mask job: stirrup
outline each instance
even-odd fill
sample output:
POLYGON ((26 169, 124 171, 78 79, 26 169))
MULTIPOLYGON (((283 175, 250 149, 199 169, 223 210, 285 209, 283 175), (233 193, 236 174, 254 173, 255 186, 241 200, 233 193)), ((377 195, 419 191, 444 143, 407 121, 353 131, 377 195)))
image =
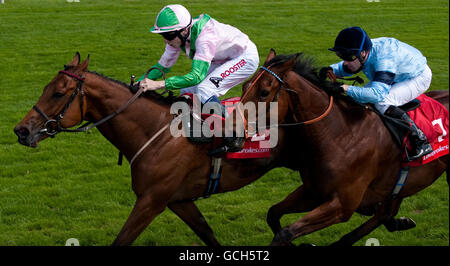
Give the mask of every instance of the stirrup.
POLYGON ((413 161, 422 157, 432 152, 433 152, 433 148, 432 148, 431 144, 427 143, 426 145, 422 145, 422 148, 421 148, 419 153, 414 155, 410 156, 406 148, 405 146, 405 152, 407 160, 408 161, 413 161))

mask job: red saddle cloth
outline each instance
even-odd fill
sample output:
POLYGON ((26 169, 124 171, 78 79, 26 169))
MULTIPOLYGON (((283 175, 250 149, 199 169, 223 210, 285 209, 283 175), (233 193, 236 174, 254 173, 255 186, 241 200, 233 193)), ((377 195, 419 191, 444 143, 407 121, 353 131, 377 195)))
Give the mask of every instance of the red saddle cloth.
MULTIPOLYGON (((268 141, 270 138, 270 130, 266 130, 262 132, 259 132, 251 138, 247 139, 245 142, 242 150, 238 152, 227 152, 226 157, 228 159, 240 159, 259 158, 263 158, 270 157, 270 153, 271 149, 269 148, 261 148, 262 145, 260 145, 261 141, 268 141)), ((240 101, 240 97, 235 97, 226 99, 221 102, 224 104, 229 115, 234 109, 236 104, 240 101)))
POLYGON ((433 148, 433 152, 414 161, 410 162, 405 162, 403 166, 419 166, 430 162, 442 156, 449 154, 449 138, 448 134, 449 130, 449 111, 441 104, 437 101, 423 94, 417 98, 421 103, 419 107, 408 112, 408 114, 411 118, 426 136, 433 148))
MULTIPOLYGON (((240 159, 261 158, 265 158, 270 157, 271 152, 271 148, 260 148, 265 146, 260 144, 261 142, 270 140, 270 130, 265 130, 246 140, 242 150, 238 152, 226 152, 226 159, 240 159)), ((240 102, 240 97, 232 97, 221 101, 229 115, 234 109, 236 104, 240 102)), ((216 115, 206 114, 201 114, 202 119, 204 119, 206 123, 209 123, 211 130, 213 130, 215 121, 220 123, 225 119, 216 115)), ((190 93, 183 94, 193 99, 193 95, 190 93)))

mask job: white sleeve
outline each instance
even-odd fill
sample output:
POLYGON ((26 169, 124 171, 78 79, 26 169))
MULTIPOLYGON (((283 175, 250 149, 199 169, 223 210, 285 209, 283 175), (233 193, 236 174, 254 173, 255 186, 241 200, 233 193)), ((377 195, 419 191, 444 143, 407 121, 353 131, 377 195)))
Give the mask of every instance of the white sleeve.
POLYGON ((167 44, 165 50, 163 54, 158 62, 161 65, 166 68, 169 68, 173 66, 176 62, 179 56, 181 49, 179 48, 175 48, 167 44))

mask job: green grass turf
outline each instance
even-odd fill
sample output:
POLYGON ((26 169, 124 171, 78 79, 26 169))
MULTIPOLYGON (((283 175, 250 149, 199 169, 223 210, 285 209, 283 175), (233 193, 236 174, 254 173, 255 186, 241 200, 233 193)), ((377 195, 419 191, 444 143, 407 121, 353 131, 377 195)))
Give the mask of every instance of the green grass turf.
MULTIPOLYGON (((131 74, 139 76, 158 60, 164 48, 162 38, 147 32, 163 4, 159 1, 129 0, 82 0, 78 3, 69 3, 64 0, 32 1, 20 0, 7 0, 0 9, 0 245, 63 245, 68 238, 77 238, 81 245, 109 245, 119 232, 134 204, 135 196, 132 191, 128 164, 116 167, 117 151, 96 129, 86 133, 58 135, 41 143, 36 150, 19 145, 12 130, 37 100, 43 88, 72 57, 77 50, 84 58, 90 53, 91 61, 89 68, 113 78, 128 82, 131 74)), ((337 33, 344 27, 356 25, 363 26, 372 38, 384 36, 395 37, 420 49, 427 58, 433 73, 432 90, 447 90, 449 86, 449 16, 448 1, 393 1, 368 2, 363 0, 341 1, 255 1, 178 1, 186 6, 194 16, 204 12, 222 22, 234 25, 249 35, 256 44, 262 63, 271 47, 279 53, 293 53, 302 51, 314 57, 318 66, 328 65, 337 61, 337 57, 326 49, 332 46, 337 33)), ((268 245, 273 236, 265 221, 268 208, 281 200, 302 183, 298 173, 281 168, 272 171, 256 182, 237 191, 198 200, 197 203, 222 245, 268 245)), ((367 238, 377 238, 381 245, 397 246, 410 245, 449 246, 449 190, 444 175, 427 189, 404 201, 398 216, 412 217, 418 223, 415 229, 403 232, 390 233, 380 227, 355 245, 364 245, 367 238)), ((200 239, 173 213, 167 210, 157 217, 136 241, 134 245, 203 245, 200 239)), ((321 245, 327 245, 358 226, 369 218, 355 214, 349 221, 297 239, 296 244, 306 242, 321 245)), ((172 70, 171 75, 186 74, 191 63, 183 54, 172 70)), ((303 214, 291 214, 281 218, 283 226, 298 220, 303 214)), ((240 86, 229 91, 228 96, 240 96, 240 86)))

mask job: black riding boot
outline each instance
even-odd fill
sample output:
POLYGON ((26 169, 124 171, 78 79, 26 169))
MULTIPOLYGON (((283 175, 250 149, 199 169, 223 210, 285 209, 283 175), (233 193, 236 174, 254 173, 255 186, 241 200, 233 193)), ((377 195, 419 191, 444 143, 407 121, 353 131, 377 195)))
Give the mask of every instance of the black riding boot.
POLYGON ((391 106, 386 110, 385 115, 392 117, 397 118, 409 124, 411 133, 410 136, 410 140, 413 147, 413 154, 407 154, 407 160, 411 161, 415 160, 432 152, 433 150, 432 146, 428 141, 425 135, 417 126, 407 113, 401 109, 395 106, 391 106))

